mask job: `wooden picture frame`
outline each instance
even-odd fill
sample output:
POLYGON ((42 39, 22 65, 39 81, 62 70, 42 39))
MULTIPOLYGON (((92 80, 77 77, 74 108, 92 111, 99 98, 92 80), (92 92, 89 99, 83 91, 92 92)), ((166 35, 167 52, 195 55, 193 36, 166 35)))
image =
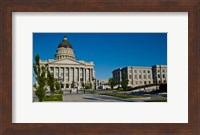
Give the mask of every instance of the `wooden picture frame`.
POLYGON ((102 134, 103 135, 131 134, 144 135, 151 134, 156 135, 160 134, 181 135, 200 135, 200 97, 199 86, 200 82, 199 75, 199 68, 200 36, 200 2, 197 0, 186 0, 179 2, 175 0, 163 1, 156 0, 152 2, 145 0, 138 1, 136 0, 115 0, 117 1, 109 0, 71 0, 67 1, 63 0, 1 0, 0 3, 0 75, 0 134, 5 135, 34 135, 38 134, 45 135, 60 135, 64 134, 89 135, 87 134, 96 135, 102 134), (128 123, 124 124, 116 123, 109 124, 105 123, 99 124, 95 123, 87 124, 67 124, 57 124, 59 123, 51 124, 50 123, 44 124, 38 123, 22 124, 12 123, 12 12, 188 12, 189 44, 188 57, 188 82, 189 86, 188 91, 189 95, 188 100, 188 123, 170 123, 166 124, 152 123, 140 123, 142 124, 134 123, 132 124, 128 123))

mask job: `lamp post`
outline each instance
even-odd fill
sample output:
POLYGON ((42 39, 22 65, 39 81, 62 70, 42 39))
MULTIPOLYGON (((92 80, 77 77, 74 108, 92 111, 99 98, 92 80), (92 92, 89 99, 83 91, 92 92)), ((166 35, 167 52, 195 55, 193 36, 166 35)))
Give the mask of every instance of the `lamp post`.
POLYGON ((83 81, 83 78, 81 78, 81 85, 83 89, 83 90, 85 94, 85 85, 83 81))
MULTIPOLYGON (((92 81, 95 81, 94 84, 94 89, 96 90, 96 78, 94 77, 92 77, 92 81)), ((93 89, 93 91, 94 91, 94 90, 93 89)))
POLYGON ((60 83, 60 87, 61 89, 61 85, 62 81, 61 83, 62 78, 60 77, 59 76, 58 81, 60 83))

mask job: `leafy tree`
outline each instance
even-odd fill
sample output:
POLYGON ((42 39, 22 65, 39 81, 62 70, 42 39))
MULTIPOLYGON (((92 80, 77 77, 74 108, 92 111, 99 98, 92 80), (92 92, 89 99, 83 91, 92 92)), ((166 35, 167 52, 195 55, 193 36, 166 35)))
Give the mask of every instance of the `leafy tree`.
POLYGON ((113 79, 115 78, 109 78, 108 84, 109 84, 112 90, 113 90, 113 88, 116 84, 115 80, 113 79))
POLYGON ((121 85, 124 91, 126 92, 127 90, 128 83, 128 79, 126 74, 122 74, 122 78, 121 85))
POLYGON ((92 83, 91 82, 87 82, 85 85, 85 89, 91 89, 92 87, 92 83))
POLYGON ((85 83, 83 81, 82 84, 81 84, 84 91, 85 94, 85 83))
POLYGON ((46 76, 45 78, 46 71, 46 67, 42 66, 41 68, 40 66, 40 62, 39 64, 40 57, 41 56, 37 55, 35 57, 35 63, 33 65, 34 71, 36 75, 36 80, 38 85, 36 87, 36 91, 35 93, 38 98, 40 102, 42 102, 44 97, 45 97, 45 93, 46 89, 45 90, 46 80, 46 76))
POLYGON ((36 84, 34 84, 33 87, 36 88, 36 84))
POLYGON ((61 87, 59 82, 57 81, 55 81, 55 86, 56 90, 61 90, 61 87))
POLYGON ((53 95, 55 90, 55 85, 56 81, 53 74, 49 72, 51 71, 47 70, 47 85, 49 86, 51 93, 51 95, 53 95))

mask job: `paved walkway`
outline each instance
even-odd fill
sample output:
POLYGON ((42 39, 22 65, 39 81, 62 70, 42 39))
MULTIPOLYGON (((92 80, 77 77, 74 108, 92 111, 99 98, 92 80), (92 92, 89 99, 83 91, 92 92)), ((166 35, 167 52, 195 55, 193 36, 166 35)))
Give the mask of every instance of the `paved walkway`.
POLYGON ((166 99, 165 97, 157 96, 148 97, 140 98, 130 98, 126 99, 115 97, 103 95, 93 94, 65 94, 67 95, 63 95, 63 101, 66 102, 142 102, 147 100, 162 99, 166 99))
MULTIPOLYGON (((139 98, 131 98, 125 99, 117 97, 110 96, 97 94, 90 94, 88 93, 84 94, 83 92, 75 93, 70 94, 66 92, 63 96, 63 102, 142 102, 152 100, 162 100, 167 98, 165 97, 163 97, 159 95, 149 95, 149 97, 139 98)), ((38 102, 38 99, 36 95, 34 93, 33 98, 33 102, 38 102)))

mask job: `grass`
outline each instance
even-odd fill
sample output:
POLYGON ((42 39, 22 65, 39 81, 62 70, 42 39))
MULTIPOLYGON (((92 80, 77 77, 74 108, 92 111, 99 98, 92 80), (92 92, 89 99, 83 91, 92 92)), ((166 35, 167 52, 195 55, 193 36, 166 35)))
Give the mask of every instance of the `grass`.
POLYGON ((92 93, 93 94, 97 94, 99 92, 96 90, 85 90, 85 92, 92 93))
POLYGON ((112 96, 122 98, 143 98, 143 96, 139 96, 129 95, 118 93, 110 93, 106 94, 101 94, 103 95, 112 96))
POLYGON ((42 100, 45 101, 62 101, 62 95, 55 95, 51 96, 47 96, 42 100))
POLYGON ((162 99, 164 100, 154 100, 144 101, 147 102, 167 102, 167 99, 162 99))
POLYGON ((58 90, 54 91, 54 94, 63 94, 63 91, 61 90, 58 90))

